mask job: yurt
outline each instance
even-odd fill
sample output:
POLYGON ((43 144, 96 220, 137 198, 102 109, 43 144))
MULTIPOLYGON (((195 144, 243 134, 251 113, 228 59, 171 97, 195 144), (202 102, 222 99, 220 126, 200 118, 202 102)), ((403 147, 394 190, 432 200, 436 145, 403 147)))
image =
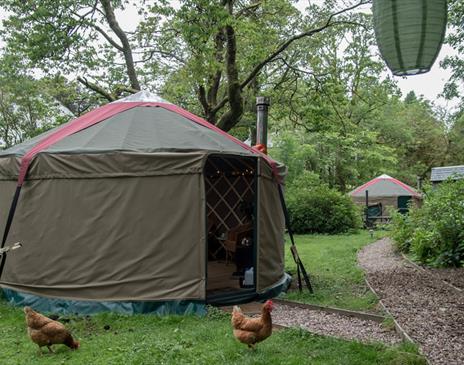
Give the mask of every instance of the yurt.
POLYGON ((418 205, 421 200, 421 195, 412 187, 388 175, 384 174, 358 187, 349 193, 353 201, 357 204, 371 207, 372 214, 369 216, 375 216, 388 217, 388 210, 390 206, 402 212, 406 212, 410 203, 418 205))
POLYGON ((278 189, 285 171, 284 167, 202 119, 147 92, 141 92, 119 101, 105 105, 63 125, 0 153, 0 225, 4 233, 2 246, 4 251, 14 248, 1 256, 0 285, 7 300, 16 305, 29 305, 39 310, 51 312, 93 313, 106 310, 128 313, 203 313, 207 304, 229 304, 263 299, 277 295, 288 285, 289 277, 284 271, 284 217, 278 189))

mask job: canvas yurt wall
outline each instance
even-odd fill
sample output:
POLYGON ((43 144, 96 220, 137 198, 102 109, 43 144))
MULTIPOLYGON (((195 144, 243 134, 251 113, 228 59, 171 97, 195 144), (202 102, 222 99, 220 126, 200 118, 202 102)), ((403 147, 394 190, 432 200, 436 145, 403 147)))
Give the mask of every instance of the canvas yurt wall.
MULTIPOLYGON (((277 187, 279 170, 277 164, 201 119, 176 106, 142 92, 126 100, 106 105, 52 131, 0 153, 0 224, 4 229, 15 190, 20 186, 19 199, 6 245, 19 241, 23 247, 7 254, 0 284, 8 300, 17 305, 30 305, 38 309, 53 311, 90 313, 109 309, 128 313, 143 312, 161 312, 169 313, 202 312, 208 299, 208 234, 205 166, 212 155, 257 161, 252 174, 256 188, 253 195, 256 206, 253 216, 254 253, 253 260, 255 278, 253 287, 246 290, 238 289, 242 301, 268 297, 279 293, 289 281, 284 271, 283 235, 284 225, 277 187)), ((233 296, 229 300, 240 300, 233 296)))

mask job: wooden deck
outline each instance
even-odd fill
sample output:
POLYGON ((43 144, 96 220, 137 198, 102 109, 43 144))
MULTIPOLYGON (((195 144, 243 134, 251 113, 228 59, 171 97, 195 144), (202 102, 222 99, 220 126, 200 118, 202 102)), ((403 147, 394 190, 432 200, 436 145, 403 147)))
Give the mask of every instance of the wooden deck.
POLYGON ((239 277, 233 276, 236 267, 234 263, 227 264, 223 261, 219 260, 220 261, 208 261, 208 265, 207 268, 208 272, 207 291, 222 289, 240 289, 239 281, 239 277))

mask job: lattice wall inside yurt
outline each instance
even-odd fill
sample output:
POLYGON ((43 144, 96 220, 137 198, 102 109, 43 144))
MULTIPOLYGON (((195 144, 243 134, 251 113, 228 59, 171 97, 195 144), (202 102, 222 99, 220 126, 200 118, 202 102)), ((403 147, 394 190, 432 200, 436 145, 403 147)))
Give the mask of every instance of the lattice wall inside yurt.
POLYGON ((206 195, 207 215, 209 228, 215 225, 216 234, 220 234, 225 233, 235 227, 252 222, 254 212, 256 193, 255 181, 257 164, 256 159, 244 157, 227 156, 210 156, 205 167, 205 179, 206 195))

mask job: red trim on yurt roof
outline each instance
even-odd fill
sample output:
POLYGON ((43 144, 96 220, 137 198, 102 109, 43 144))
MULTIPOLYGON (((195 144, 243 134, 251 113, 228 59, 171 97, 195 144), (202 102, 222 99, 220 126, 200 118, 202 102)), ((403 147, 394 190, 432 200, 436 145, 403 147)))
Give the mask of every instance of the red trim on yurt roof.
POLYGON ((370 181, 366 183, 355 189, 352 193, 353 194, 355 194, 371 185, 372 185, 378 182, 378 178, 375 178, 370 181))
POLYGON ((383 180, 387 180, 392 182, 406 190, 414 195, 419 197, 420 195, 410 187, 404 183, 392 177, 377 177, 355 189, 350 195, 354 195, 362 190, 383 180))
POLYGON ((410 187, 404 183, 394 178, 391 178, 393 182, 399 185, 416 196, 420 196, 417 192, 410 187))
POLYGON ((278 176, 277 166, 276 162, 269 157, 269 156, 254 148, 249 146, 243 142, 224 131, 214 125, 190 112, 178 106, 171 104, 163 104, 159 106, 181 115, 188 119, 193 121, 220 134, 239 145, 243 148, 251 152, 262 156, 269 164, 272 168, 275 176, 279 181, 279 174, 278 176))
POLYGON ((114 102, 95 109, 67 123, 62 128, 58 128, 55 132, 50 134, 40 141, 22 157, 18 179, 18 186, 22 185, 25 179, 29 166, 31 162, 37 154, 54 144, 71 135, 105 120, 117 114, 133 108, 142 106, 153 107, 160 107, 178 114, 192 121, 216 132, 222 135, 240 146, 246 150, 261 156, 267 161, 272 168, 275 176, 279 180, 279 176, 277 170, 277 164, 268 156, 256 150, 203 119, 189 112, 178 106, 169 103, 149 102, 114 102))

